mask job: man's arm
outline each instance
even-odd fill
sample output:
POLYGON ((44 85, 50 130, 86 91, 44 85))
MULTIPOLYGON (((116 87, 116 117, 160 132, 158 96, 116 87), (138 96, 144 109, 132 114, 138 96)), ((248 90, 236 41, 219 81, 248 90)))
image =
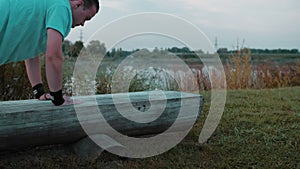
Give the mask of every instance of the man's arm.
POLYGON ((46 99, 51 97, 50 96, 49 94, 45 94, 45 91, 42 84, 41 69, 41 63, 40 58, 38 55, 37 57, 25 60, 27 75, 34 93, 35 99, 44 100, 48 100, 46 99))
POLYGON ((37 57, 31 59, 25 60, 26 69, 28 77, 29 80, 32 87, 38 84, 42 83, 41 72, 41 68, 40 57, 37 56, 37 57))
POLYGON ((74 102, 71 98, 66 96, 62 96, 62 77, 63 65, 62 44, 62 37, 60 33, 53 29, 48 29, 47 32, 47 37, 46 58, 46 75, 50 91, 50 95, 56 99, 51 101, 56 105, 67 105, 78 104, 82 102, 80 101, 76 101, 74 102))
POLYGON ((52 103, 58 106, 58 105, 62 105, 65 101, 62 94, 62 77, 63 65, 62 44, 62 35, 57 31, 53 29, 48 29, 47 32, 47 39, 46 54, 45 59, 46 57, 46 75, 50 92, 51 97, 52 95, 52 103))
POLYGON ((46 56, 46 74, 49 88, 51 92, 56 92, 62 89, 62 73, 63 65, 62 46, 62 35, 58 32, 57 31, 52 29, 48 29, 47 32, 47 37, 46 56))

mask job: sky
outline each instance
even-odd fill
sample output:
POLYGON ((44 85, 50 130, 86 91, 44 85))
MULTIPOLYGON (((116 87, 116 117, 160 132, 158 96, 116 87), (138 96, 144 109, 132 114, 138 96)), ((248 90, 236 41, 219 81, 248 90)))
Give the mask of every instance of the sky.
MULTIPOLYGON (((199 29, 208 39, 213 47, 222 48, 235 49, 237 46, 244 47, 266 49, 276 49, 281 48, 294 49, 292 48, 300 49, 300 0, 162 0, 101 0, 101 11, 90 21, 85 23, 85 27, 80 27, 74 28, 66 38, 74 42, 80 39, 80 33, 82 30, 83 40, 86 44, 90 40, 98 40, 103 43, 105 43, 101 37, 97 36, 97 32, 104 27, 109 28, 111 23, 121 21, 125 16, 135 15, 139 13, 152 12, 168 14, 185 20, 199 29)), ((157 35, 141 35, 138 37, 131 37, 114 46, 128 49, 133 48, 154 47, 170 47, 176 45, 186 45, 169 37, 164 37, 157 35)), ((120 30, 124 26, 120 26, 120 30)))

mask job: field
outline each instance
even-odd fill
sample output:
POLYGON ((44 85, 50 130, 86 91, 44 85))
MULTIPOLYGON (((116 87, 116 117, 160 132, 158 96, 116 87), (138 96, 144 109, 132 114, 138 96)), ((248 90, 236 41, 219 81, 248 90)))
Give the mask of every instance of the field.
MULTIPOLYGON (((174 148, 164 154, 144 159, 132 159, 124 158, 105 152, 96 160, 87 160, 78 158, 68 145, 60 145, 34 148, 13 153, 0 153, 0 168, 75 168, 171 168, 279 168, 300 168, 300 77, 300 59, 298 55, 282 56, 277 55, 255 56, 248 52, 242 50, 229 56, 222 58, 226 79, 220 79, 217 70, 211 69, 211 77, 207 76, 206 70, 198 59, 185 57, 184 62, 189 65, 196 77, 194 83, 196 87, 204 97, 205 101, 201 117, 196 123, 186 138, 174 148), (198 144, 198 138, 210 107, 211 86, 210 79, 227 81, 227 99, 224 113, 220 124, 212 137, 204 144, 198 144)), ((0 101, 34 98, 27 79, 24 64, 21 62, 0 66, 0 101)), ((89 85, 95 85, 96 93, 101 94, 111 92, 112 75, 115 71, 115 66, 121 62, 123 58, 106 58, 98 70, 96 79, 83 79, 84 83, 80 87, 90 89, 89 85)), ((135 77, 130 85, 130 91, 151 90, 158 88, 176 90, 178 86, 168 79, 160 79, 169 75, 160 74, 164 76, 152 76, 139 78, 135 77), (143 87, 143 83, 149 82, 153 82, 143 87), (156 83, 155 78, 161 82, 156 83), (165 86, 162 82, 167 82, 165 86)), ((64 67, 64 92, 70 95, 74 94, 70 88, 73 84, 72 78, 74 59, 67 58, 64 67)), ((181 78, 187 76, 174 66, 174 74, 181 78)), ((120 84, 129 76, 121 73, 121 80, 116 84, 120 84)), ((190 89, 190 81, 184 82, 185 88, 190 89)), ((153 53, 147 53, 154 57, 153 53)), ((160 57, 158 61, 164 61, 160 57)))
MULTIPOLYGON (((165 153, 157 156, 144 159, 132 159, 122 158, 105 152, 95 161, 80 159, 74 155, 68 146, 54 146, 37 148, 32 150, 26 150, 16 153, 0 155, 0 168, 10 168, 14 169, 21 168, 70 168, 74 169, 79 168, 144 168, 148 169, 163 168, 264 168, 300 168, 300 137, 299 133, 300 127, 300 87, 291 87, 287 88, 254 90, 232 90, 228 91, 226 106, 221 122, 214 134, 205 144, 199 144, 197 140, 210 105, 210 99, 206 100, 204 106, 203 113, 187 137, 179 144, 176 147, 165 153)), ((211 92, 200 92, 205 98, 209 98, 211 92)))

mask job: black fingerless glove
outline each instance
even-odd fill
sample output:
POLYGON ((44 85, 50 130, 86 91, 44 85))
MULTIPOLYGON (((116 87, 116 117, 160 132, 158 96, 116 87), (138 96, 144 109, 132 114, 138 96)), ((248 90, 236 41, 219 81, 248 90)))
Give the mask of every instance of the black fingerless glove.
POLYGON ((63 104, 65 100, 64 99, 62 94, 62 90, 60 90, 56 92, 50 92, 52 103, 57 106, 59 106, 63 104))
POLYGON ((32 88, 33 90, 33 92, 35 99, 39 99, 41 96, 45 94, 45 92, 42 84, 41 83, 36 85, 32 88))

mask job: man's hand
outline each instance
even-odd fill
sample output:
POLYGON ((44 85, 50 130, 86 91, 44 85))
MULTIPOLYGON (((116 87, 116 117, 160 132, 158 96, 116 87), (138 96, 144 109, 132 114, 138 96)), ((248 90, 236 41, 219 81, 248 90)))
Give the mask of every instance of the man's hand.
POLYGON ((70 97, 64 95, 63 97, 65 101, 62 105, 62 106, 75 105, 83 103, 83 101, 79 100, 75 100, 70 98, 70 97))
POLYGON ((42 96, 40 96, 39 100, 42 101, 51 100, 51 95, 48 93, 43 94, 42 96))
MULTIPOLYGON (((66 96, 64 95, 63 97, 65 101, 64 102, 62 105, 63 106, 74 105, 83 103, 83 101, 79 100, 75 100, 70 98, 72 97, 66 96)), ((44 101, 51 100, 51 95, 48 93, 46 93, 39 98, 40 101, 44 101)))

